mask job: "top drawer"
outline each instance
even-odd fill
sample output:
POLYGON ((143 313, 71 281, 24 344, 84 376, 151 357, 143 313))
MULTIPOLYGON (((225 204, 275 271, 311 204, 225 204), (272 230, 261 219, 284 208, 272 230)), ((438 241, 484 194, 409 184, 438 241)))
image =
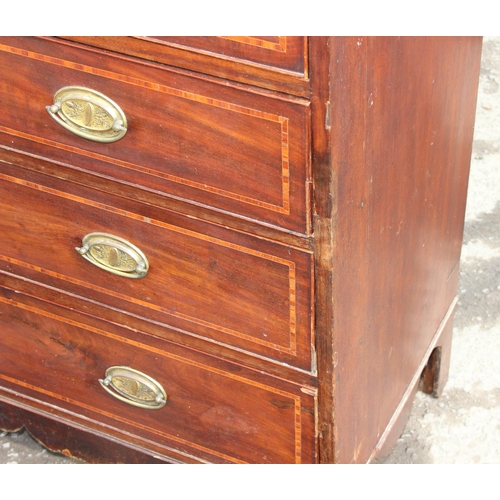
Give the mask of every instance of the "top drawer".
POLYGON ((310 173, 309 130, 309 101, 266 95, 221 84, 128 59, 117 57, 51 40, 13 37, 0 39, 0 65, 10 70, 3 72, 0 82, 0 141, 11 147, 26 151, 175 199, 179 199, 300 234, 309 234, 308 196, 310 173), (126 116, 128 128, 124 138, 112 143, 94 142, 71 133, 52 120, 45 108, 53 103, 56 92, 67 86, 86 87, 105 95, 120 106, 126 116))
POLYGON ((85 44, 158 62, 214 75, 220 77, 304 96, 308 95, 308 76, 307 37, 291 36, 276 36, 200 37, 196 36, 178 37, 150 36, 148 37, 63 37, 85 44))

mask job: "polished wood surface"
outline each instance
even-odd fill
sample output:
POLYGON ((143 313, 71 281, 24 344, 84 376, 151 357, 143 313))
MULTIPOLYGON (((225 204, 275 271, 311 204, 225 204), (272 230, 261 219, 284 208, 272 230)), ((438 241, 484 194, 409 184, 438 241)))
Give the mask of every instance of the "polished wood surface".
MULTIPOLYGON (((130 447, 132 463, 141 452, 168 462, 363 463, 382 458, 399 436, 417 387, 439 396, 447 377, 482 39, 465 37, 287 37, 301 66, 285 69, 276 61, 251 59, 269 48, 252 46, 249 39, 225 40, 205 38, 156 40, 152 37, 28 38, 0 38, 0 62, 11 69, 0 84, 0 108, 5 117, 0 124, 0 228, 7 237, 0 240, 0 316, 3 330, 0 399, 6 404, 2 427, 25 425, 38 429, 75 429, 67 435, 73 454, 91 461, 94 436, 82 456, 76 451, 87 433, 110 441, 110 455, 121 461, 130 447), (116 144, 96 144, 71 134, 50 119, 45 109, 60 86, 96 86, 122 105, 131 121, 127 135, 116 144), (96 231, 116 234, 143 249, 151 263, 147 277, 135 280, 114 276, 86 262, 74 251, 85 234, 96 231), (172 398, 162 410, 139 410, 113 398, 96 383, 109 365, 130 365, 161 381, 172 398), (192 149, 171 146, 176 142, 198 144, 192 149), (163 409, 172 418, 158 418, 163 409)), ((61 439, 45 440, 61 450, 61 439)), ((264 37, 262 43, 276 43, 275 37, 264 37)))
POLYGON ((94 320, 81 323, 79 314, 2 288, 0 310, 5 325, 0 358, 2 369, 0 376, 2 386, 9 393, 19 387, 25 396, 44 400, 48 404, 130 434, 145 442, 153 441, 167 453, 169 447, 189 456, 197 456, 200 461, 220 462, 297 463, 313 461, 315 451, 314 428, 314 396, 301 390, 300 386, 259 374, 245 368, 161 342, 150 343, 137 334, 94 320), (137 408, 111 397, 99 384, 107 368, 116 365, 129 366, 151 377, 160 383, 167 393, 167 405, 158 410, 137 408))
POLYGON ((44 40, 28 40, 15 38, 0 44, 3 65, 11 70, 0 81, 0 98, 9 104, 10 111, 2 120, 0 131, 11 137, 11 147, 25 148, 41 156, 66 163, 69 156, 73 166, 152 191, 215 209, 229 212, 302 234, 310 233, 310 213, 308 209, 310 182, 308 102, 276 95, 272 97, 242 90, 135 62, 123 62, 120 58, 100 56, 97 61, 94 52, 44 40), (102 93, 117 103, 127 116, 128 132, 118 143, 104 144, 86 140, 64 129, 53 120, 48 120, 44 108, 52 104, 55 92, 73 83, 102 93))
POLYGON ((153 213, 145 207, 131 203, 115 208, 121 200, 77 186, 76 190, 65 183, 0 163, 0 211, 4 214, 2 223, 3 233, 17 236, 3 240, 0 270, 15 265, 36 276, 37 281, 55 286, 117 309, 160 323, 167 327, 183 330, 188 335, 206 338, 311 371, 311 321, 312 255, 282 246, 165 213, 153 213), (74 248, 81 246, 83 237, 92 232, 112 233, 127 240, 145 253, 151 269, 143 279, 130 279, 114 275, 85 261, 74 248))
POLYGON ((192 37, 102 37, 60 37, 122 54, 136 56, 142 59, 158 62, 234 81, 305 97, 309 97, 308 37, 192 37))
POLYGON ((306 74, 307 55, 306 50, 307 37, 254 36, 210 37, 198 37, 194 36, 182 37, 178 36, 170 37, 146 37, 154 41, 159 41, 169 44, 173 44, 196 50, 212 53, 213 55, 239 59, 284 70, 298 73, 302 75, 306 74))
MULTIPOLYGON (((332 207, 332 261, 333 293, 334 369, 331 382, 334 386, 333 419, 336 431, 333 457, 340 462, 366 461, 372 453, 400 402, 409 394, 429 345, 454 301, 457 284, 480 59, 481 39, 375 37, 339 40, 333 45, 331 98, 335 103, 331 109, 332 181, 336 202, 332 207)), ((320 360, 320 371, 330 370, 332 360, 320 360)))

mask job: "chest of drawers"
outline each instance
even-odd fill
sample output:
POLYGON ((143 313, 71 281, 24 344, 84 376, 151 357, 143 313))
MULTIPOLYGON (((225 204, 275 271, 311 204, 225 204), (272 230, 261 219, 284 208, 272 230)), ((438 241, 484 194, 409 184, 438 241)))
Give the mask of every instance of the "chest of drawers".
POLYGON ((481 50, 481 38, 259 37, 4 37, 0 39, 0 211, 0 428, 11 430, 24 426, 50 448, 94 462, 338 463, 371 462, 383 456, 398 437, 417 388, 439 395, 447 377, 481 50))

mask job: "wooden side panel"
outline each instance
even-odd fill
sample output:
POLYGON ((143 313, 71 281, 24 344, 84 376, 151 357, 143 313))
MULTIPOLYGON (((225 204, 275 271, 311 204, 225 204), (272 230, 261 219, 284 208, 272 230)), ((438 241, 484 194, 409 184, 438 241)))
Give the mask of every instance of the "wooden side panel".
POLYGON ((378 442, 409 385, 456 292, 481 50, 481 38, 374 38, 343 38, 333 42, 332 73, 332 120, 333 168, 337 181, 337 212, 333 260, 334 292, 334 311, 336 462, 365 462, 378 442))

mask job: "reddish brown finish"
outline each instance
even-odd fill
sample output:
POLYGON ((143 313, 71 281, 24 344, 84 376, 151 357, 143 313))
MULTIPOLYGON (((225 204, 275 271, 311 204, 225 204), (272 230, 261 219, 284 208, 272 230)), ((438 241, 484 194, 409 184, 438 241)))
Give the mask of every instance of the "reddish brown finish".
POLYGON ((309 97, 307 37, 61 37, 66 39, 116 52, 195 71, 235 81, 305 97, 309 97))
POLYGON ((10 147, 24 149, 52 159, 70 163, 74 166, 172 197, 180 198, 215 209, 233 212, 241 217, 257 219, 264 223, 303 234, 310 232, 309 214, 306 207, 310 177, 308 109, 307 101, 276 96, 272 98, 137 63, 125 62, 118 58, 101 56, 97 60, 93 51, 85 51, 50 41, 13 38, 0 43, 1 66, 11 69, 0 80, 0 99, 8 104, 10 112, 1 120, 0 131, 10 136, 10 147), (69 85, 77 85, 101 92, 117 103, 123 110, 128 120, 128 132, 119 142, 103 144, 83 139, 64 129, 50 117, 44 108, 53 103, 54 93, 69 85))
POLYGON ((150 440, 166 448, 171 447, 179 452, 213 462, 299 463, 312 461, 314 451, 314 398, 292 384, 256 374, 248 370, 164 343, 152 346, 122 329, 94 321, 81 324, 78 315, 3 289, 0 298, 0 312, 5 323, 0 360, 2 371, 0 375, 1 385, 11 391, 19 390, 27 396, 120 429, 146 441, 150 440), (148 410, 131 406, 110 396, 99 384, 107 368, 114 365, 130 366, 157 380, 167 392, 167 404, 159 410, 148 410))
POLYGON ((145 37, 155 42, 160 41, 164 43, 183 46, 187 48, 211 53, 215 56, 221 56, 229 58, 233 58, 290 71, 305 75, 306 61, 306 37, 282 37, 278 36, 264 37, 253 36, 243 37, 198 37, 194 36, 182 37, 160 37, 145 37))
POLYGON ((25 272, 37 273, 36 279, 94 300, 183 331, 192 336, 200 336, 311 371, 311 315, 310 311, 312 278, 311 255, 268 242, 175 217, 157 219, 165 214, 154 214, 135 204, 122 205, 120 209, 114 208, 118 200, 91 191, 54 181, 47 186, 47 179, 0 163, 0 210, 3 214, 2 227, 4 234, 15 234, 16 238, 4 238, 0 243, 0 268, 5 269, 12 265, 21 266, 25 272), (146 277, 136 280, 113 275, 87 262, 76 251, 85 235, 94 232, 112 233, 129 241, 143 251, 150 263, 150 269, 146 277), (28 213, 24 208, 28 205, 32 208, 28 213))
MULTIPOLYGON (((206 208, 183 200, 166 198, 160 194, 144 190, 139 190, 134 186, 116 182, 96 173, 79 171, 76 179, 72 169, 63 164, 55 163, 21 151, 11 149, 7 146, 0 145, 2 161, 6 163, 33 171, 43 173, 61 180, 78 184, 82 186, 90 187, 94 190, 130 200, 131 199, 152 207, 158 207, 169 211, 186 215, 193 219, 204 219, 209 220, 218 226, 230 227, 241 233, 248 233, 257 235, 263 239, 276 241, 291 247, 305 250, 312 252, 313 244, 312 240, 290 232, 278 232, 270 226, 265 226, 253 220, 235 218, 232 214, 225 212, 207 212, 206 208)), ((0 141, 10 143, 12 138, 7 134, 0 133, 0 141)), ((29 150, 30 141, 23 141, 23 147, 29 150)))
POLYGON ((13 432, 25 428, 33 438, 53 452, 84 461, 92 461, 98 464, 160 464, 165 462, 147 454, 144 449, 134 449, 121 443, 114 442, 108 439, 104 447, 102 437, 65 424, 56 424, 53 420, 38 414, 34 414, 15 406, 11 406, 0 402, 0 428, 13 432))
MULTIPOLYGON (((457 283, 480 58, 481 39, 425 38, 376 38, 340 39, 331 45, 332 103, 331 126, 332 164, 337 196, 334 217, 332 270, 334 283, 333 322, 335 358, 334 421, 336 431, 335 460, 342 463, 367 461, 415 374, 441 322, 452 305, 457 283)), ((326 368, 321 360, 319 377, 326 368)))
POLYGON ((283 363, 273 362, 266 358, 255 356, 249 356, 247 351, 239 350, 199 337, 190 336, 185 331, 169 327, 161 323, 152 321, 148 318, 140 317, 129 312, 109 307, 105 304, 78 296, 60 287, 35 282, 40 273, 27 271, 23 266, 8 265, 8 270, 0 270, 0 278, 2 287, 28 296, 41 298, 46 304, 55 303, 68 311, 77 311, 83 323, 92 319, 98 319, 109 323, 122 325, 127 329, 148 338, 148 342, 158 342, 159 346, 166 340, 174 344, 186 346, 195 351, 207 353, 215 358, 229 360, 236 365, 242 365, 261 373, 265 373, 300 386, 314 391, 316 384, 316 375, 298 370, 291 366, 283 363))
POLYGON ((440 396, 448 375, 454 310, 457 300, 454 300, 451 306, 433 338, 422 359, 396 410, 369 459, 371 463, 383 459, 391 451, 402 432, 406 424, 411 411, 415 393, 419 390, 432 394, 436 397, 440 396), (435 354, 439 352, 439 357, 435 354))
MULTIPOLYGON (((2 339, 5 369, 0 370, 0 399, 24 410, 85 431, 171 461, 329 462, 360 463, 376 460, 388 452, 403 426, 417 386, 440 395, 447 377, 481 47, 481 38, 365 38, 309 37, 307 92, 289 89, 290 73, 254 65, 248 80, 230 77, 247 63, 216 55, 221 43, 210 39, 175 42, 199 44, 194 52, 168 42, 160 60, 152 42, 144 39, 94 37, 82 42, 169 64, 170 68, 79 44, 48 39, 1 39, 6 48, 0 55, 16 69, 0 103, 5 120, 0 126, 1 230, 11 236, 0 243, 1 322, 10 335, 2 339), (21 114, 34 96, 54 92, 62 82, 48 68, 55 64, 45 56, 57 58, 61 74, 81 74, 90 81, 112 81, 130 107, 133 119, 148 115, 141 92, 158 98, 158 92, 130 82, 149 81, 203 95, 213 95, 243 107, 294 118, 290 134, 290 216, 273 216, 267 208, 221 196, 199 198, 195 188, 165 183, 153 176, 96 156, 133 155, 135 164, 158 168, 160 157, 183 158, 168 147, 149 149, 146 134, 132 145, 134 126, 116 146, 93 145, 37 117, 11 116, 12 107, 21 114), (175 400, 176 416, 169 423, 93 394, 93 381, 106 365, 128 363, 159 379, 167 375, 182 396, 175 400), (123 281, 83 261, 73 249, 85 233, 98 230, 117 234, 140 246, 150 258, 151 273, 143 280, 123 281), (41 362, 50 369, 39 387, 32 368, 41 362), (279 78, 290 95, 273 93, 279 78), (77 366, 83 367, 84 388, 77 384, 77 366), (33 346, 20 364, 13 362, 27 346, 33 346), (57 360, 61 352, 71 360, 68 365, 57 360), (203 407, 215 420, 202 419, 203 407), (230 400, 230 413, 218 412, 230 400), (109 79, 102 71, 125 76, 109 79), (13 51, 7 46, 20 47, 32 52, 13 51), (114 353, 126 361, 111 361, 114 353), (237 81, 261 86, 248 88, 237 81)), ((254 163, 262 172, 272 157, 273 132, 256 136, 241 115, 235 122, 195 111, 176 115, 169 111, 172 121, 166 125, 180 138, 191 127, 197 137, 215 122, 220 133, 199 139, 204 146, 192 165, 203 170, 207 163, 242 157, 242 170, 217 170, 211 185, 272 200, 278 185, 256 173, 261 185, 249 183, 254 163), (242 145, 259 145, 256 151, 233 152, 226 141, 234 129, 242 145)))

